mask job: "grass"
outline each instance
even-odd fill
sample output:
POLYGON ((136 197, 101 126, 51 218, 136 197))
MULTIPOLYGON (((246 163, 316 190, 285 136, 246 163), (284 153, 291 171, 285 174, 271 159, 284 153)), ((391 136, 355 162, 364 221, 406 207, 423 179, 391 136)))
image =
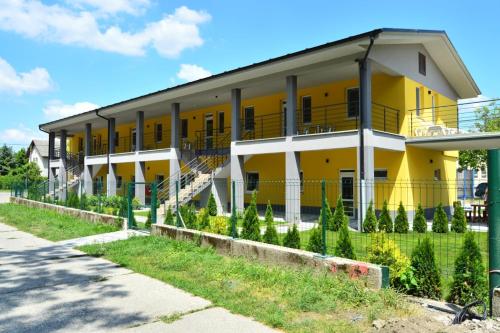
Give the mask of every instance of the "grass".
MULTIPOLYGON (((79 249, 93 256, 103 257, 135 271, 171 284, 179 288, 212 301, 215 306, 221 306, 235 313, 251 317, 265 324, 282 329, 287 332, 358 332, 368 330, 373 319, 406 316, 412 313, 413 307, 406 302, 402 296, 390 289, 375 291, 365 288, 360 281, 352 281, 343 276, 335 277, 326 272, 314 271, 308 268, 295 268, 267 265, 242 258, 227 257, 219 255, 211 248, 202 248, 191 242, 182 242, 156 236, 134 237, 127 240, 104 244, 84 246, 79 249)), ((167 321, 176 320, 176 317, 163 319, 167 321)))
POLYGON ((112 232, 120 230, 118 227, 101 223, 94 223, 67 215, 44 209, 27 207, 28 206, 13 204, 0 204, 0 222, 10 225, 18 229, 52 241, 57 241, 82 237, 98 234, 112 232))

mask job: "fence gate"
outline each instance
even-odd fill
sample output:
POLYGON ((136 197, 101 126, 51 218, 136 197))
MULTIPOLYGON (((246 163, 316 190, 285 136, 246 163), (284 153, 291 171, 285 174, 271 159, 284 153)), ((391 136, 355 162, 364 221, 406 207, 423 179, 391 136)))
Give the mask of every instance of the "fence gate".
POLYGON ((134 209, 150 208, 151 224, 157 224, 158 197, 157 199, 157 182, 130 182, 127 186, 127 225, 128 229, 136 229, 140 228, 135 219, 134 209), (138 195, 137 195, 136 191, 140 191, 138 195))

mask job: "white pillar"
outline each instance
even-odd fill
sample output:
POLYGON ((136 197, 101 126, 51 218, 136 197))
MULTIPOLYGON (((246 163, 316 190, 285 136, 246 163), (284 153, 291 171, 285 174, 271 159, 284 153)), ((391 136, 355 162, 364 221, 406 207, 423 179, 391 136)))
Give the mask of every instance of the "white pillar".
POLYGON ((87 195, 92 195, 93 193, 93 180, 92 176, 93 170, 92 171, 93 167, 92 165, 84 165, 84 178, 83 176, 84 182, 84 193, 87 195))
POLYGON ((60 136, 60 162, 58 180, 59 178, 59 200, 66 200, 67 195, 66 180, 67 182, 66 167, 67 163, 66 159, 67 155, 67 145, 66 147, 67 131, 62 129, 60 136))
POLYGON ((112 163, 109 164, 107 179, 107 196, 115 196, 116 194, 117 188, 116 171, 117 165, 112 163))
MULTIPOLYGON (((364 160, 363 158, 364 166, 364 179, 362 179, 360 172, 360 165, 361 159, 358 158, 358 168, 357 177, 360 189, 359 194, 361 196, 361 200, 358 199, 358 230, 361 230, 362 222, 364 219, 371 200, 375 205, 374 198, 374 147, 366 145, 364 147, 364 160)), ((358 148, 358 156, 360 156, 359 147, 358 148)), ((365 134, 366 133, 371 130, 365 130, 365 134)))
POLYGON ((141 204, 145 204, 145 171, 145 162, 136 161, 135 164, 135 196, 139 201, 141 204))
POLYGON ((286 156, 285 160, 286 166, 286 178, 285 201, 285 217, 287 222, 297 223, 300 222, 301 216, 301 194, 300 171, 300 152, 285 152, 286 156))
POLYGON ((180 147, 180 103, 171 103, 171 146, 172 158, 169 162, 169 198, 175 198, 176 192, 176 182, 180 180, 180 162, 181 158, 180 147))
MULTIPOLYGON (((231 155, 231 181, 235 181, 235 190, 234 197, 235 201, 233 201, 233 194, 231 191, 231 207, 235 207, 237 212, 243 212, 244 208, 244 156, 231 155)), ((233 185, 231 183, 231 190, 233 185)))

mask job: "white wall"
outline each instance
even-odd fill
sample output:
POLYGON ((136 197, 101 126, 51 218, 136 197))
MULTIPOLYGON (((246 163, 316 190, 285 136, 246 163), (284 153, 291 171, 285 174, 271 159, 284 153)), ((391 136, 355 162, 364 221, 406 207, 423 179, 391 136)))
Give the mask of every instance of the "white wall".
POLYGON ((41 171, 41 175, 45 177, 47 177, 48 173, 48 158, 45 158, 41 156, 37 148, 36 147, 30 151, 29 160, 30 162, 34 162, 37 164, 41 171))

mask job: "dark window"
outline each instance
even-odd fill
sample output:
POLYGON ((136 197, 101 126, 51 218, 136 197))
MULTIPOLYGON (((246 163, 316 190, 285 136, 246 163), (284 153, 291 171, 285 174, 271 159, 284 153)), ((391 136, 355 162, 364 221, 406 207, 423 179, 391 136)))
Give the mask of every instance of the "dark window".
POLYGON ((155 178, 159 190, 162 190, 164 185, 163 183, 164 181, 164 175, 156 175, 155 178))
POLYGON ((244 125, 245 130, 249 131, 253 131, 255 127, 254 118, 254 108, 252 107, 246 107, 244 110, 244 118, 245 120, 244 125))
POLYGON ((312 100, 310 96, 307 96, 302 98, 302 113, 303 119, 302 119, 304 124, 308 124, 311 123, 312 119, 312 100))
POLYGON ((374 172, 374 178, 378 180, 387 180, 388 178, 388 173, 387 169, 376 169, 374 172))
POLYGON ((248 172, 246 175, 247 184, 246 185, 246 191, 250 191, 249 192, 258 190, 259 180, 259 174, 255 172, 248 172))
POLYGON ((224 112, 220 112, 218 115, 218 129, 219 133, 224 133, 224 112))
POLYGON ((188 119, 182 119, 181 122, 181 139, 182 137, 184 139, 188 137, 188 119))
POLYGON ((420 53, 418 53, 418 57, 419 73, 423 75, 426 75, 426 57, 424 54, 420 53))
POLYGON ((416 115, 419 116, 420 116, 421 100, 420 89, 418 86, 416 89, 416 115))
POLYGON ((155 136, 156 142, 162 142, 163 138, 163 127, 161 123, 155 125, 155 136))
POLYGON ((78 138, 78 151, 82 152, 83 150, 83 138, 78 138))
POLYGON ((353 88, 347 90, 347 113, 348 118, 355 118, 359 116, 359 88, 353 88))
POLYGON ((114 137, 115 141, 115 146, 119 146, 119 132, 115 132, 115 139, 114 137))
POLYGON ((117 176, 117 185, 116 183, 117 188, 121 188, 122 186, 122 176, 117 176))
POLYGON ((436 181, 440 181, 441 179, 441 170, 439 169, 435 169, 434 172, 434 180, 436 181))
POLYGON ((300 176, 300 188, 302 194, 304 191, 304 178, 303 171, 300 171, 299 178, 300 176))

